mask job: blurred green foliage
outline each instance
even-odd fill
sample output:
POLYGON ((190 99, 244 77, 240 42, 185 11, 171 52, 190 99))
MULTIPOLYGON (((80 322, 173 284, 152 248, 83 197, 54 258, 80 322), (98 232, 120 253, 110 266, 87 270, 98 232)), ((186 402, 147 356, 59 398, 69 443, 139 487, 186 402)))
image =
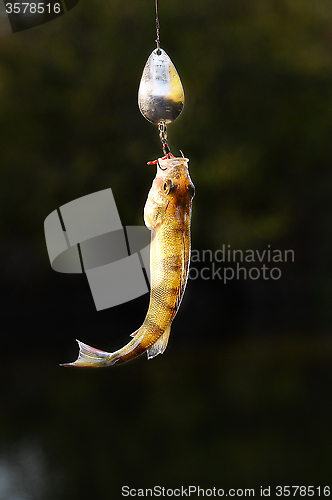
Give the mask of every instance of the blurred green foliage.
MULTIPOLYGON (((168 52, 179 72, 185 89, 186 101, 183 113, 168 129, 169 141, 174 155, 181 149, 190 159, 191 174, 196 187, 192 227, 194 248, 220 248, 224 244, 237 248, 293 248, 296 262, 285 270, 299 289, 308 291, 314 319, 324 327, 331 323, 332 277, 331 267, 332 175, 331 149, 332 111, 332 3, 326 0, 223 0, 166 0, 160 2, 161 45, 168 52)), ((141 117, 137 103, 137 91, 144 64, 155 44, 154 6, 152 0, 82 1, 68 14, 42 26, 2 37, 0 45, 0 92, 1 166, 0 228, 3 240, 0 273, 2 280, 27 286, 50 279, 50 269, 42 230, 44 218, 57 207, 78 197, 109 187, 113 190, 123 224, 143 224, 143 206, 155 171, 145 163, 162 155, 156 127, 141 117)))
MULTIPOLYGON (((168 0, 160 3, 161 43, 173 60, 182 78, 186 96, 186 104, 182 115, 168 130, 173 153, 177 154, 180 147, 190 159, 192 175, 197 187, 193 225, 195 246, 218 247, 224 242, 243 247, 259 245, 288 239, 293 245, 302 246, 305 233, 309 247, 317 225, 326 232, 331 210, 329 195, 332 181, 330 153, 332 106, 332 33, 331 29, 332 5, 326 0, 274 0, 228 1, 168 0)), ((137 90, 143 66, 154 45, 155 32, 153 2, 146 0, 133 1, 89 2, 82 0, 76 8, 63 17, 39 27, 3 37, 0 46, 0 122, 2 133, 0 182, 2 187, 0 222, 3 235, 19 234, 39 238, 41 219, 61 204, 96 190, 113 187, 124 223, 141 223, 143 204, 154 172, 145 163, 161 154, 156 128, 144 120, 137 107, 137 90)))

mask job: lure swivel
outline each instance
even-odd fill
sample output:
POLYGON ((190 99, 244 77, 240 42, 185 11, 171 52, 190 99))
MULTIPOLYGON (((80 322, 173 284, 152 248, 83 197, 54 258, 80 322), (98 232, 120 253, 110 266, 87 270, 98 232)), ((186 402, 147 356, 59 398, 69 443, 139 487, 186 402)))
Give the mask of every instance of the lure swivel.
POLYGON ((167 158, 172 157, 169 146, 168 147, 167 136, 166 124, 165 120, 161 120, 158 125, 159 135, 162 145, 164 154, 166 157, 167 158))

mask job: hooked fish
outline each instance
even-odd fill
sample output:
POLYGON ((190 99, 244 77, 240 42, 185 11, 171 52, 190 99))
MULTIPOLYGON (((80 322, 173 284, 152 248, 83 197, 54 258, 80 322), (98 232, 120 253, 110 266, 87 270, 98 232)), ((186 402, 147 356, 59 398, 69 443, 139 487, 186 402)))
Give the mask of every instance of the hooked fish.
POLYGON ((133 338, 130 342, 120 349, 111 353, 102 351, 89 346, 79 341, 79 353, 78 358, 75 362, 62 365, 63 366, 92 367, 105 367, 127 361, 147 352, 147 358, 150 359, 164 352, 167 346, 172 322, 180 305, 184 292, 187 280, 190 257, 190 229, 192 202, 195 190, 189 174, 187 158, 168 158, 159 158, 157 162, 157 172, 148 196, 144 210, 145 225, 151 230, 150 261, 150 268, 151 286, 149 308, 143 324, 138 330, 131 334, 133 338))

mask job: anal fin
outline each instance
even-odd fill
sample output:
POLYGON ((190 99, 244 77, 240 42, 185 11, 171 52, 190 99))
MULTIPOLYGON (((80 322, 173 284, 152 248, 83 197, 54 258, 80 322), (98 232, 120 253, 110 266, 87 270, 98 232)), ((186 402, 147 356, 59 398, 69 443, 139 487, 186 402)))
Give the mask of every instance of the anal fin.
POLYGON ((170 324, 165 330, 164 332, 154 344, 146 351, 148 360, 151 359, 160 354, 163 354, 167 346, 170 333, 170 324))
POLYGON ((139 328, 134 332, 130 334, 130 337, 135 337, 135 335, 137 335, 141 327, 139 328))

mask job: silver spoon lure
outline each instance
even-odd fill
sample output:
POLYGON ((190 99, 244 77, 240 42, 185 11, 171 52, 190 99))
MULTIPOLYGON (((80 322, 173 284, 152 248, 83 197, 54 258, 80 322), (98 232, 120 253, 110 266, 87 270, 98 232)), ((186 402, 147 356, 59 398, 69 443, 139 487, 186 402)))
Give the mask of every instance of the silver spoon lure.
POLYGON ((171 155, 167 142, 167 134, 166 125, 174 121, 180 114, 184 106, 184 93, 181 81, 175 67, 167 53, 160 47, 159 28, 159 21, 157 5, 157 0, 155 0, 156 4, 156 14, 157 46, 150 55, 145 65, 139 86, 138 97, 138 102, 139 108, 143 116, 151 123, 158 125, 160 137, 165 155, 171 155))

